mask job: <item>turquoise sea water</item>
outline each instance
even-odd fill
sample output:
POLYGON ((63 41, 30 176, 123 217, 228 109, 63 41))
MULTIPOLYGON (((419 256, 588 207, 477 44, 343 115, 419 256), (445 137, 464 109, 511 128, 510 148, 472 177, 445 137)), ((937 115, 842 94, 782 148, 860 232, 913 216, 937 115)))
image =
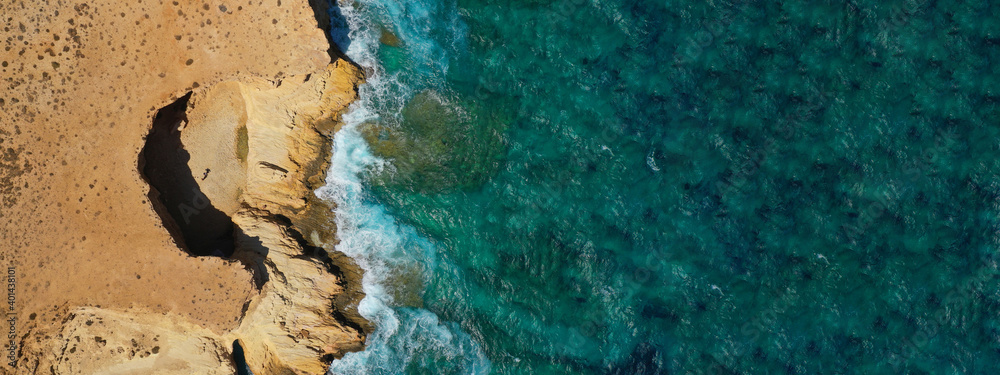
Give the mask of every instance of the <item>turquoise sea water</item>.
POLYGON ((815 1, 811 2, 588 0, 486 2, 479 0, 362 0, 340 3, 335 38, 349 57, 367 70, 368 79, 336 138, 328 186, 317 193, 337 203, 338 247, 366 269, 361 313, 377 325, 366 350, 333 362, 330 373, 345 374, 985 373, 1000 373, 1000 281, 997 268, 1000 232, 1000 39, 1000 6, 986 1, 815 1))

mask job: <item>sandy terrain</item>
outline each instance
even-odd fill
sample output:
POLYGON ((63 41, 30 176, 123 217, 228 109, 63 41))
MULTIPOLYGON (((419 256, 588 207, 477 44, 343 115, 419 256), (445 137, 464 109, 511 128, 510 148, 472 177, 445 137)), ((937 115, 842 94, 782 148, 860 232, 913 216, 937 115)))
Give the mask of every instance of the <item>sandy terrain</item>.
MULTIPOLYGON (((16 368, 0 365, 0 373, 103 371, 107 373, 149 373, 142 368, 174 369, 164 373, 180 373, 230 362, 231 341, 244 319, 267 294, 254 281, 253 261, 193 256, 183 251, 155 209, 150 187, 140 172, 139 158, 157 111, 193 90, 196 97, 220 82, 240 82, 247 91, 270 91, 286 80, 307 87, 304 77, 326 74, 328 84, 312 95, 274 93, 289 100, 318 100, 332 90, 341 90, 338 105, 347 106, 361 74, 348 63, 327 66, 335 60, 313 9, 303 0, 237 1, 99 0, 95 1, 17 1, 0 3, 2 47, 0 51, 0 224, 0 264, 13 268, 16 368), (158 343, 174 333, 196 331, 204 342, 184 342, 180 336, 166 345, 158 343), (170 366, 152 363, 173 347, 170 366), (101 361, 86 358, 108 353, 101 361), (96 351, 83 356, 75 354, 86 349, 96 351), (105 323, 119 329, 95 328, 105 323)), ((270 212, 243 215, 235 221, 267 227, 279 237, 288 235, 288 223, 256 223, 251 219, 281 215, 298 222, 309 208, 304 204, 298 207, 279 206, 270 212)), ((231 180, 261 189, 253 168, 227 160, 231 180)), ((308 196, 308 180, 316 170, 302 170, 296 180, 278 181, 286 192, 308 196)), ((221 199, 232 216, 240 207, 265 210, 254 202, 268 202, 269 192, 241 206, 240 191, 221 199)), ((233 141, 204 142, 197 150, 210 150, 233 141)), ((323 157, 323 138, 317 138, 317 151, 302 158, 323 157)), ((260 120, 256 129, 272 129, 277 118, 260 120)), ((364 337, 357 332, 349 334, 355 351, 364 337)), ((270 150, 257 156, 263 160, 274 156, 282 150, 270 150)), ((341 353, 345 348, 325 348, 326 352, 341 353)), ((233 105, 234 114, 247 109, 233 105)), ((11 345, 5 339, 4 354, 11 345)))

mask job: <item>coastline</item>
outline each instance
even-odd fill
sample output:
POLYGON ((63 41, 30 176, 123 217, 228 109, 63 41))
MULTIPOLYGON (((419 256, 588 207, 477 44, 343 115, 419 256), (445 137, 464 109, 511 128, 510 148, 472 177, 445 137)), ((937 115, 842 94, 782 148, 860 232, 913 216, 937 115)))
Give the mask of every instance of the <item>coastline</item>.
MULTIPOLYGON (((16 366, 2 366, 2 374, 29 371, 143 373, 233 372, 232 342, 240 340, 253 373, 325 373, 325 364, 349 351, 361 350, 369 325, 356 313, 361 270, 342 254, 330 252, 335 240, 331 209, 312 194, 324 181, 333 132, 339 128, 339 114, 356 96, 362 72, 338 55, 323 27, 322 11, 298 0, 251 7, 182 3, 119 5, 110 1, 71 4, 47 11, 0 6, 18 32, 0 55, 6 92, 0 100, 4 157, 1 165, 3 205, 0 209, 0 260, 17 269, 15 320, 16 366), (216 165, 211 175, 190 167, 193 180, 201 178, 203 193, 238 227, 232 259, 191 255, 183 250, 187 242, 172 229, 145 177, 142 154, 158 111, 188 94, 193 102, 182 135, 206 129, 205 137, 181 140, 194 162, 216 165), (248 150, 223 157, 213 148, 218 130, 238 122, 245 115, 248 150), (216 120, 189 115, 213 103, 232 109, 208 111, 216 120), (243 108, 225 99, 241 96, 243 108)), ((238 128, 233 146, 240 148, 238 128)))

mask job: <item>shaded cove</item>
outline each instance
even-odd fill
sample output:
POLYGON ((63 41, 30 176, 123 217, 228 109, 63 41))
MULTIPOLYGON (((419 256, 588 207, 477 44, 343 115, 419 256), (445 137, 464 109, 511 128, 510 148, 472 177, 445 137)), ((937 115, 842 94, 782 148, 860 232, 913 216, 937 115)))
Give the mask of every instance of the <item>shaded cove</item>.
MULTIPOLYGON (((233 221, 230 217, 215 207, 201 189, 188 164, 191 156, 181 143, 180 128, 187 122, 186 111, 191 92, 159 110, 154 118, 152 129, 146 139, 146 144, 140 156, 139 169, 151 187, 150 197, 155 209, 178 245, 194 255, 201 256, 207 255, 229 257, 234 253, 233 221)), ((205 170, 206 177, 211 170, 205 170)))

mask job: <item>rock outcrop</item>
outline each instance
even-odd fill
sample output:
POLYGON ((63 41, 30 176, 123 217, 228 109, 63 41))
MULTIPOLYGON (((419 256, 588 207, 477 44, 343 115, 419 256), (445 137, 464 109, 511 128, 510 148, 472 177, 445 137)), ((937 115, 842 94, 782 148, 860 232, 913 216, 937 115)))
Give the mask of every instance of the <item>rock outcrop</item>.
POLYGON ((336 306, 335 297, 351 293, 344 287, 357 281, 341 270, 347 265, 335 263, 328 255, 318 234, 331 228, 309 228, 312 241, 306 239, 294 222, 310 222, 311 206, 318 205, 330 213, 330 208, 310 197, 323 179, 329 158, 330 142, 341 112, 354 100, 362 75, 353 65, 341 60, 319 73, 286 78, 277 84, 262 80, 219 85, 192 95, 186 123, 179 136, 191 155, 188 164, 193 172, 200 175, 199 182, 209 201, 216 202, 222 211, 231 216, 236 227, 234 256, 252 268, 262 290, 251 301, 240 325, 225 340, 239 339, 251 368, 256 374, 301 373, 324 373, 330 360, 351 351, 362 349, 364 321, 352 314, 350 306, 336 306))
POLYGON ((0 187, 0 264, 16 269, 14 317, 14 364, 0 365, 0 373, 234 374, 234 343, 239 342, 247 363, 255 375, 325 373, 328 362, 350 351, 362 349, 367 324, 355 311, 361 272, 342 254, 333 253, 332 209, 312 194, 322 183, 340 114, 355 97, 362 73, 333 50, 319 25, 329 22, 304 0, 233 3, 223 2, 99 0, 0 4, 5 24, 0 55, 0 187), (159 122, 179 144, 162 148, 159 160, 148 147, 159 122), (153 168, 169 179, 184 175, 185 183, 154 185, 153 168), (174 192, 179 185, 193 190, 174 192))

